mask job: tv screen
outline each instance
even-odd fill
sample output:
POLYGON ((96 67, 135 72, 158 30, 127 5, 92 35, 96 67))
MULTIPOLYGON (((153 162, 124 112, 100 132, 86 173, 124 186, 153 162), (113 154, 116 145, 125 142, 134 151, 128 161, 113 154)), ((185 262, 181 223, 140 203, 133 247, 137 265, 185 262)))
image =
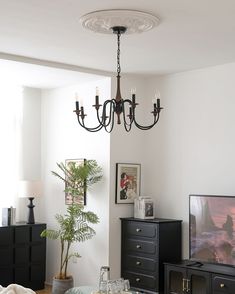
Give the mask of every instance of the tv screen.
POLYGON ((189 216, 190 259, 202 262, 227 264, 235 266, 235 231, 234 233, 235 225, 235 196, 225 196, 191 195, 189 197, 189 216))

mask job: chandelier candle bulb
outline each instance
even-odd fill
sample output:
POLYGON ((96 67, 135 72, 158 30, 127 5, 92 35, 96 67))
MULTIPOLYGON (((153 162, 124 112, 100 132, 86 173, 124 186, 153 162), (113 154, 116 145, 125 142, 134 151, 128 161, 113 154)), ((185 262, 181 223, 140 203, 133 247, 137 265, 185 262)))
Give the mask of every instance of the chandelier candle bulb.
POLYGON ((99 98, 98 91, 96 91, 95 101, 95 105, 98 106, 99 104, 99 98))
POLYGON ((131 88, 131 92, 132 96, 134 94, 136 94, 136 88, 131 88))
POLYGON ((157 90, 155 96, 156 100, 158 97, 160 100, 161 96, 160 98, 161 94, 160 96, 160 92, 161 91, 157 90))

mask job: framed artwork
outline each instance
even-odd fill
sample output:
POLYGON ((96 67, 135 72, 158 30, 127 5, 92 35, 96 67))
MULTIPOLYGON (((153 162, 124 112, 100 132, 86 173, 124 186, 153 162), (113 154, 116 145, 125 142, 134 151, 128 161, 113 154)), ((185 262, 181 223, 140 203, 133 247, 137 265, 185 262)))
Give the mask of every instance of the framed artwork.
POLYGON ((134 203, 134 198, 138 197, 140 194, 140 176, 141 166, 142 165, 138 164, 117 163, 116 166, 116 196, 115 203, 119 204, 134 203))
MULTIPOLYGON (((65 167, 69 170, 71 163, 74 164, 75 162, 75 166, 84 165, 86 164, 86 159, 68 159, 66 160, 65 161, 65 167)), ((75 200, 75 203, 86 205, 86 192, 85 185, 83 191, 82 195, 78 195, 75 200)), ((69 193, 65 193, 65 204, 69 205, 72 204, 72 197, 69 193)), ((67 181, 67 176, 66 179, 67 181)))

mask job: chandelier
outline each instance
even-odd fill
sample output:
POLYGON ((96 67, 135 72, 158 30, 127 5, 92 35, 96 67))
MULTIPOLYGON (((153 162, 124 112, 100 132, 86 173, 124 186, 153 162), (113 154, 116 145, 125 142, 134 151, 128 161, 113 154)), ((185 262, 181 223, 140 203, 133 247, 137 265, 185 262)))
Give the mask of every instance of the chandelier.
POLYGON ((139 105, 136 101, 136 96, 133 92, 131 99, 123 99, 121 95, 120 80, 121 76, 120 55, 120 38, 122 34, 127 33, 140 32, 148 30, 157 25, 159 21, 156 17, 143 12, 126 10, 107 10, 103 11, 99 11, 87 14, 81 19, 83 26, 96 32, 109 33, 111 32, 117 36, 117 83, 116 96, 115 98, 104 101, 103 105, 100 104, 98 91, 96 91, 94 108, 96 113, 97 121, 97 125, 94 127, 88 127, 85 123, 86 114, 83 106, 80 107, 78 99, 76 102, 76 107, 75 111, 79 125, 89 132, 97 132, 104 128, 108 132, 112 132, 116 120, 118 125, 123 124, 126 131, 129 132, 134 124, 139 130, 148 130, 155 126, 159 119, 161 110, 163 109, 160 104, 160 95, 155 94, 155 98, 153 101, 153 108, 151 112, 152 116, 152 123, 148 125, 142 125, 137 121, 136 114, 136 109, 139 105), (128 25, 127 21, 126 15, 128 15, 128 25), (112 22, 116 23, 111 27, 112 22), (118 23, 122 23, 122 25, 116 25, 118 23), (103 18, 101 22, 101 14, 103 18))

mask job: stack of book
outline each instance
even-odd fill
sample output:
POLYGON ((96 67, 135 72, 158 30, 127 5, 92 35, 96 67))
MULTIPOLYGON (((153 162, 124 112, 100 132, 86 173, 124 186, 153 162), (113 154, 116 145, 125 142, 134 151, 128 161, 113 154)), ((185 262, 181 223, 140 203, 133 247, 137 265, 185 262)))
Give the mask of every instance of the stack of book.
POLYGON ((11 207, 9 208, 2 208, 2 224, 3 226, 14 225, 15 223, 15 218, 16 208, 11 207))

